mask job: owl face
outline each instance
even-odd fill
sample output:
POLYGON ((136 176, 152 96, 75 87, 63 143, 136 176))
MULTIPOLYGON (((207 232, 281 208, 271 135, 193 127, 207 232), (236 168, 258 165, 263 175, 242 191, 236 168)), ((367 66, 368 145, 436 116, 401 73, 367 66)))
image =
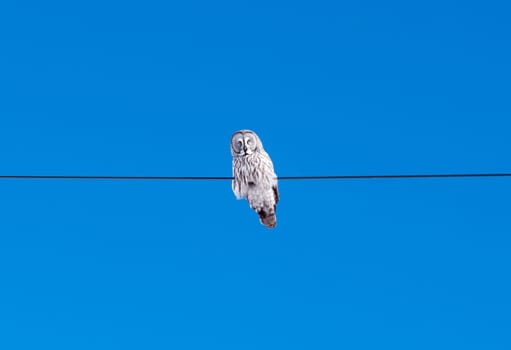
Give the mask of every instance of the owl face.
POLYGON ((241 130, 234 133, 231 139, 231 151, 233 156, 244 156, 252 154, 257 151, 259 146, 260 142, 256 134, 249 130, 241 130))

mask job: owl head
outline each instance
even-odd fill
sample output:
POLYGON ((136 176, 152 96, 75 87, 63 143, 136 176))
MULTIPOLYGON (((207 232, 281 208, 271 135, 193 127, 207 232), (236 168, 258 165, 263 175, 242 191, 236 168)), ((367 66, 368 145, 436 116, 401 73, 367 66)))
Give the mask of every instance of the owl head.
POLYGON ((231 152, 234 157, 238 157, 247 156, 252 154, 263 150, 263 146, 261 141, 255 132, 248 130, 239 130, 234 133, 231 138, 231 152))

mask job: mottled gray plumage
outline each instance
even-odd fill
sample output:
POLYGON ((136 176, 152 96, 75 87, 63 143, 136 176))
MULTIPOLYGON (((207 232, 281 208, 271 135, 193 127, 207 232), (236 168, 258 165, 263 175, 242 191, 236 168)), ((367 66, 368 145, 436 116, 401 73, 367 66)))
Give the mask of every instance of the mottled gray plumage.
POLYGON ((264 149, 261 141, 255 132, 248 130, 239 130, 232 135, 231 140, 231 153, 233 157, 233 177, 232 188, 235 195, 238 199, 246 198, 251 206, 258 214, 262 224, 269 228, 274 228, 276 225, 276 205, 279 199, 277 180, 272 161, 264 149))

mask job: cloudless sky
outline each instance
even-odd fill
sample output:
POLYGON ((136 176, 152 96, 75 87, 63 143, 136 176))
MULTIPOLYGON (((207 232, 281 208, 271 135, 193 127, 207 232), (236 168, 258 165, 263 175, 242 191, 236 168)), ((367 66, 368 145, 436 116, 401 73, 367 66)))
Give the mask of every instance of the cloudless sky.
MULTIPOLYGON (((506 1, 310 1, 83 1, 2 1, 0 11, 0 174, 207 176, 231 176, 230 136, 235 130, 247 128, 258 132, 280 176, 471 172, 510 172, 511 131, 511 7, 506 1)), ((281 181, 277 229, 265 230, 245 201, 236 201, 228 181, 192 182, 0 180, 0 349, 511 349, 510 178, 462 179, 323 181, 281 181)))

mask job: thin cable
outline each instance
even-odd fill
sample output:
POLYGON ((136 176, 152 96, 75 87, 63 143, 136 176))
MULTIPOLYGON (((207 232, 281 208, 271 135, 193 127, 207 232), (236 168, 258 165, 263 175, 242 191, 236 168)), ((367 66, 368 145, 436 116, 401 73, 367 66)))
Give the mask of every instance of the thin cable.
MULTIPOLYGON (((190 180, 195 181, 226 180, 232 180, 232 177, 186 176, 125 176, 81 175, 0 175, 0 179, 44 180, 142 180, 151 181, 155 180, 178 181, 186 181, 190 180)), ((478 178, 501 177, 511 177, 511 173, 453 173, 449 174, 410 174, 388 175, 338 175, 316 176, 284 176, 278 177, 278 180, 333 180, 368 179, 415 179, 446 178, 478 178)))
POLYGON ((281 177, 277 178, 280 180, 333 180, 338 179, 338 180, 361 179, 399 179, 442 178, 456 178, 479 177, 511 177, 511 173, 466 173, 464 174, 411 174, 389 175, 344 175, 322 176, 303 176, 281 177))
POLYGON ((232 180, 232 177, 212 177, 190 176, 122 176, 84 175, 0 175, 0 179, 38 179, 61 180, 232 180))

